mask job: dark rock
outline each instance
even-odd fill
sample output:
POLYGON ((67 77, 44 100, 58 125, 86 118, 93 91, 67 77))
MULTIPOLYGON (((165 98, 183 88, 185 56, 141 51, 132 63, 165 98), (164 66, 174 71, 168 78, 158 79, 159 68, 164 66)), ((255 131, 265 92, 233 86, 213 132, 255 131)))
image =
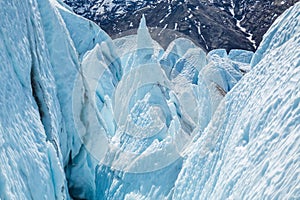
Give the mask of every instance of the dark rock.
POLYGON ((223 48, 228 51, 231 49, 242 49, 254 51, 261 41, 264 34, 277 17, 287 9, 300 0, 171 0, 137 0, 133 1, 127 0, 65 0, 64 2, 73 8, 74 12, 87 18, 95 22, 112 37, 114 38, 133 33, 138 26, 142 14, 144 14, 147 20, 147 24, 150 29, 152 37, 166 47, 170 41, 180 36, 184 36, 189 38, 197 44, 207 51, 218 48, 223 48))

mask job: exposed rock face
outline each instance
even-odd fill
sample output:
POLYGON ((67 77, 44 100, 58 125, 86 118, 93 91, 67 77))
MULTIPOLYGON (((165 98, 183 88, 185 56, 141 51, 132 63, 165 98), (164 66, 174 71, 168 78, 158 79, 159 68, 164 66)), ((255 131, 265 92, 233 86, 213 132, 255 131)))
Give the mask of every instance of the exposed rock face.
POLYGON ((300 0, 172 0, 150 0, 146 1, 138 0, 127 0, 123 1, 107 0, 64 0, 64 2, 71 6, 76 13, 94 21, 111 36, 115 38, 128 33, 123 32, 137 28, 142 14, 145 14, 149 27, 154 27, 151 29, 152 37, 161 42, 163 36, 163 46, 166 47, 168 43, 178 36, 178 32, 189 37, 193 40, 200 46, 207 51, 218 48, 223 48, 228 51, 231 49, 244 49, 254 51, 261 41, 263 35, 274 21, 280 14, 300 0), (169 30, 176 30, 176 33, 169 30))

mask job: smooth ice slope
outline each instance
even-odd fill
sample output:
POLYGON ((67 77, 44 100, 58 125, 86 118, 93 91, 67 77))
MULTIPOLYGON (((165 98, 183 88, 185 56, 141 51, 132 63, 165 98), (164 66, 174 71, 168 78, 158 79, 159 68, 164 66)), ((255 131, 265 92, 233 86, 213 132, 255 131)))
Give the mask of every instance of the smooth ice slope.
POLYGON ((173 199, 300 199, 300 181, 299 177, 300 167, 300 64, 300 28, 299 24, 300 18, 300 3, 285 12, 274 24, 266 34, 261 45, 255 54, 251 62, 253 69, 229 92, 221 103, 210 123, 203 133, 191 147, 188 152, 181 171, 175 185, 173 199))

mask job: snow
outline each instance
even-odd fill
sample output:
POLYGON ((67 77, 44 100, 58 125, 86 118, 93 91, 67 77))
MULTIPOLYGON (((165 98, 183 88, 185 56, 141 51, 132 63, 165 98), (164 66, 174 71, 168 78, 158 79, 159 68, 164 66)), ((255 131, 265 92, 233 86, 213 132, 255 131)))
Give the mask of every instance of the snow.
POLYGON ((230 6, 229 11, 233 17, 236 21, 236 26, 243 32, 248 35, 247 39, 251 42, 255 50, 256 48, 257 50, 257 46, 255 40, 253 38, 253 34, 247 31, 247 29, 241 25, 241 22, 244 20, 245 16, 245 15, 240 18, 242 19, 238 19, 237 20, 236 15, 234 11, 235 7, 235 4, 233 0, 231 0, 230 2, 231 4, 231 8, 230 6))
POLYGON ((177 30, 178 26, 178 23, 175 23, 174 28, 174 30, 177 30))
POLYGON ((171 6, 169 5, 168 9, 168 13, 159 21, 159 23, 163 23, 165 19, 167 19, 170 15, 171 14, 172 14, 171 6))
MULTIPOLYGON (((198 33, 204 42, 206 49, 207 51, 209 49, 207 45, 207 43, 204 37, 201 32, 201 25, 202 27, 201 22, 194 20, 196 21, 194 21, 197 28, 198 33)), ((204 26, 203 26, 204 28, 206 27, 204 26)))
POLYGON ((213 50, 207 54, 187 38, 179 38, 171 42, 165 50, 151 38, 143 15, 137 34, 113 40, 95 24, 74 14, 61 1, 49 0, 16 2, 0 2, 0 50, 0 90, 2 94, 0 98, 0 199, 68 199, 72 198, 91 199, 253 199, 291 198, 299 199, 299 161, 300 79, 299 60, 300 54, 299 3, 279 17, 266 34, 256 53, 242 50, 232 50, 228 53, 223 49, 213 50))

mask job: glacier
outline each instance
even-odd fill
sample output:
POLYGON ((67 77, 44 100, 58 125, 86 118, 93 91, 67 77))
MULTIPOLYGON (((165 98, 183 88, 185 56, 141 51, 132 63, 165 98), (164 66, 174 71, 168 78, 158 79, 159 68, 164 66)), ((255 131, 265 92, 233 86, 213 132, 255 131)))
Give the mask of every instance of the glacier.
POLYGON ((171 42, 166 49, 151 38, 143 16, 136 34, 112 40, 103 30, 92 22, 76 15, 60 0, 45 0, 11 1, 5 0, 0 3, 0 50, 1 90, 0 137, 0 199, 196 199, 300 199, 299 160, 300 104, 300 79, 300 24, 300 3, 296 4, 276 20, 269 30, 255 53, 243 50, 230 50, 218 49, 206 52, 186 38, 179 38, 171 42))

